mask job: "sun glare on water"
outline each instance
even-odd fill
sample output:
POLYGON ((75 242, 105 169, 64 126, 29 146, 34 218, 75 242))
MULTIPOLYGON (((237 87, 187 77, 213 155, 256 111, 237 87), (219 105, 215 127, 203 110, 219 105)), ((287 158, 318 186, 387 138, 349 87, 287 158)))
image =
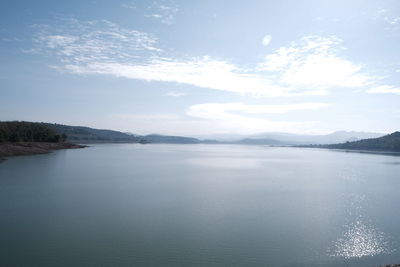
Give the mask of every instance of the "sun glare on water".
POLYGON ((375 256, 381 254, 389 254, 391 251, 388 243, 387 238, 383 232, 380 232, 373 228, 367 225, 360 221, 357 222, 348 226, 348 230, 334 243, 333 250, 333 256, 339 257, 343 257, 347 259, 352 258, 360 258, 366 256, 375 256))

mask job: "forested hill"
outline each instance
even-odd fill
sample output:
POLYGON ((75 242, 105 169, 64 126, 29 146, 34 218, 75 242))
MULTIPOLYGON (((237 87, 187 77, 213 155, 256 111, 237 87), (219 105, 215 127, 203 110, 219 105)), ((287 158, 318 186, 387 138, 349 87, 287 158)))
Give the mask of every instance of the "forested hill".
MULTIPOLYGON (((48 142, 61 143, 65 141, 75 143, 159 143, 182 144, 217 143, 224 143, 270 145, 282 145, 280 141, 263 139, 258 140, 246 139, 234 142, 221 142, 209 140, 200 140, 196 138, 178 136, 156 135, 135 135, 111 130, 97 129, 79 126, 72 126, 57 124, 30 122, 11 121, 7 122, 0 122, 0 143, 35 142, 48 142)), ((400 132, 396 132, 389 135, 377 138, 366 139, 338 144, 324 145, 316 145, 320 147, 337 149, 360 150, 385 151, 400 152, 400 132)))
POLYGON ((377 138, 366 139, 352 142, 348 142, 340 144, 327 145, 323 147, 337 149, 361 150, 382 151, 400 152, 400 132, 394 132, 394 133, 377 138))
POLYGON ((53 143, 64 142, 66 139, 66 135, 55 130, 47 125, 48 124, 41 123, 25 122, 12 121, 8 122, 0 122, 0 143, 34 142, 55 142, 53 143))
POLYGON ((10 122, 0 122, 0 142, 61 142, 66 141, 74 143, 161 143, 184 144, 191 144, 202 143, 199 139, 187 137, 160 135, 147 135, 141 136, 112 130, 96 129, 88 127, 46 123, 12 121, 10 122))
POLYGON ((46 123, 47 126, 53 129, 57 132, 66 134, 68 141, 76 143, 105 143, 109 142, 126 143, 147 143, 144 139, 138 136, 117 131, 101 129, 96 129, 87 127, 79 126, 73 126, 57 124, 52 124, 46 123))
POLYGON ((51 128, 60 133, 64 133, 67 137, 67 141, 78 143, 158 143, 181 144, 194 144, 202 142, 195 138, 177 136, 159 135, 154 134, 152 135, 138 135, 120 132, 119 131, 100 129, 96 129, 87 127, 77 126, 72 126, 56 124, 46 124, 51 128))

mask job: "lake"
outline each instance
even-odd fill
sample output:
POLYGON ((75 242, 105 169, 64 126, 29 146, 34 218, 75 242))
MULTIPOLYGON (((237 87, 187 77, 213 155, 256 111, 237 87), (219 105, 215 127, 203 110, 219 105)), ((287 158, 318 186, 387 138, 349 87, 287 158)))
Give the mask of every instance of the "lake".
POLYGON ((307 266, 375 266, 400 262, 400 157, 393 155, 358 153, 317 149, 229 145, 151 145, 129 144, 99 144, 85 149, 63 150, 45 155, 16 157, 0 163, 0 266, 251 266, 280 266, 284 267, 307 266))

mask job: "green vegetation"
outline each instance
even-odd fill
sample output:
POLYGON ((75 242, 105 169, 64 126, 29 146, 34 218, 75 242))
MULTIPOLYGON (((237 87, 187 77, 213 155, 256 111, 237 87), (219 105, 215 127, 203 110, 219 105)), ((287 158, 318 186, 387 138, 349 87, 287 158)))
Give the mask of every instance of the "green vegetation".
POLYGON ((113 130, 97 129, 80 126, 71 126, 67 125, 46 123, 26 122, 13 121, 11 122, 0 122, 0 143, 37 142, 63 142, 65 141, 75 143, 140 143, 144 144, 149 143, 162 143, 185 144, 191 144, 200 143, 201 141, 194 138, 175 136, 151 135, 141 136, 129 133, 125 133, 113 130))
POLYGON ((393 133, 382 137, 376 138, 366 139, 358 141, 352 142, 348 142, 340 144, 328 145, 324 147, 337 149, 360 150, 383 151, 400 152, 400 132, 395 132, 393 133))
POLYGON ((73 126, 58 124, 45 124, 50 128, 59 133, 64 133, 68 136, 67 141, 77 143, 144 143, 145 141, 140 137, 136 135, 130 134, 125 133, 117 131, 100 129, 95 129, 87 127, 79 126, 73 126))
POLYGON ((176 136, 168 136, 152 134, 153 135, 144 135, 144 136, 121 132, 112 130, 100 129, 96 129, 87 127, 79 126, 73 126, 57 124, 45 124, 59 133, 64 133, 68 136, 67 141, 75 143, 140 143, 144 144, 151 143, 160 143, 183 144, 194 144, 202 142, 195 138, 176 136))
POLYGON ((0 143, 11 142, 9 143, 26 142, 49 142, 56 143, 65 141, 67 137, 64 133, 59 133, 44 123, 40 123, 13 121, 9 121, 7 122, 0 122, 0 143))

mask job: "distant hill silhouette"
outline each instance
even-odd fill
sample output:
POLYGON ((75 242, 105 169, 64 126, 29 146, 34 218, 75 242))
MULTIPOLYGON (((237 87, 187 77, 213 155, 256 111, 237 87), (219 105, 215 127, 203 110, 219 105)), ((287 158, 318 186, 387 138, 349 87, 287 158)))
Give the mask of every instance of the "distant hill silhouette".
POLYGON ((173 136, 153 134, 149 135, 139 135, 117 131, 111 130, 100 129, 96 129, 88 127, 78 126, 72 126, 57 124, 46 124, 57 132, 66 134, 67 138, 67 141, 78 143, 158 143, 181 144, 196 144, 202 142, 198 139, 189 137, 173 136))
POLYGON ((181 144, 234 144, 257 145, 267 145, 284 146, 289 145, 312 146, 341 149, 369 150, 384 151, 393 151, 400 152, 400 132, 396 132, 392 134, 377 138, 358 140, 361 137, 378 136, 381 134, 375 133, 353 132, 347 132, 341 131, 326 135, 302 135, 279 133, 266 133, 255 136, 234 141, 202 140, 190 137, 161 135, 157 134, 145 135, 139 135, 111 130, 90 128, 90 127, 45 123, 23 122, 14 121, 12 122, 0 122, 0 142, 25 142, 29 141, 34 142, 40 141, 55 142, 61 142, 66 141, 74 143, 158 143, 181 144), (331 144, 335 140, 344 140, 336 142, 339 144, 331 144))
POLYGON ((152 135, 148 135, 142 136, 143 139, 150 143, 161 143, 180 144, 198 144, 202 142, 201 140, 194 138, 189 137, 173 136, 160 135, 154 134, 150 134, 152 135))
POLYGON ((188 137, 161 135, 154 134, 150 135, 137 135, 129 133, 125 133, 118 131, 102 129, 96 129, 88 127, 36 122, 10 121, 6 122, 0 122, 0 143, 5 142, 63 142, 65 141, 73 143, 159 143, 182 144, 192 144, 203 143, 199 139, 188 137))
POLYGON ((278 140, 272 139, 258 139, 247 138, 234 142, 235 143, 239 144, 256 145, 272 145, 276 146, 281 145, 285 145, 285 143, 278 140))
POLYGON ((135 143, 146 142, 140 137, 135 135, 123 133, 118 131, 101 129, 96 129, 88 127, 78 126, 73 126, 58 124, 53 124, 47 123, 46 125, 51 128, 55 131, 59 133, 64 133, 67 137, 67 141, 77 143, 107 143, 111 142, 120 143, 135 143))
POLYGON ((327 145, 323 147, 337 149, 359 150, 382 151, 400 152, 400 132, 394 132, 394 133, 377 138, 366 139, 352 142, 349 142, 338 144, 327 145))
POLYGON ((315 135, 309 134, 298 134, 278 132, 269 132, 250 135, 228 134, 221 134, 199 135, 195 136, 196 138, 205 139, 212 139, 224 143, 252 144, 269 145, 289 145, 330 144, 334 144, 343 143, 349 141, 355 141, 370 138, 377 138, 386 135, 381 133, 349 131, 337 131, 332 133, 315 135))
POLYGON ((199 139, 188 137, 176 136, 160 135, 156 134, 146 135, 138 135, 130 133, 126 133, 118 131, 102 129, 96 129, 88 127, 78 126, 72 126, 57 124, 45 124, 59 133, 64 133, 67 137, 67 141, 78 143, 158 143, 181 144, 193 144, 202 143, 199 139))
POLYGON ((332 144, 343 143, 349 141, 355 141, 370 138, 377 138, 382 136, 385 134, 365 132, 347 131, 337 131, 332 133, 323 135, 306 135, 302 134, 280 133, 265 133, 254 135, 247 139, 259 139, 275 140, 283 144, 288 145, 327 144, 332 144))

